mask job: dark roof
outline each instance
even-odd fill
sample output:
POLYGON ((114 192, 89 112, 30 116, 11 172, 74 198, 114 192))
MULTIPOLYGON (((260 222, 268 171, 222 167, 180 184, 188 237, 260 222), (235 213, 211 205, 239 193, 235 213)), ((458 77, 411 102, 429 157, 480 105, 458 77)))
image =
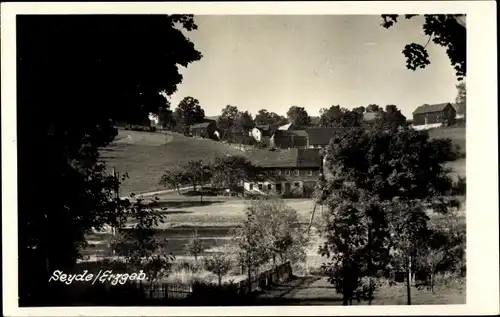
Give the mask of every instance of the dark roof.
POLYGON ((309 141, 309 145, 328 145, 334 134, 340 132, 344 131, 344 129, 342 128, 306 128, 305 131, 307 135, 309 141))
POLYGON ((197 129, 206 128, 212 123, 214 122, 212 121, 208 122, 206 122, 194 124, 189 127, 192 129, 197 129))
POLYGON ((452 105, 449 103, 439 103, 441 104, 425 105, 424 105, 417 107, 413 113, 414 114, 420 114, 438 112, 443 111, 448 105, 452 105))
POLYGON ((254 127, 262 131, 268 131, 272 128, 271 127, 270 125, 258 125, 254 127))
POLYGON ((318 149, 301 149, 293 148, 291 149, 270 151, 266 149, 256 149, 248 153, 247 151, 248 159, 256 165, 260 167, 264 167, 269 168, 273 167, 278 168, 321 168, 321 156, 318 149))
POLYGON ((305 130, 290 130, 292 131, 288 131, 291 135, 301 137, 307 137, 307 134, 305 130))

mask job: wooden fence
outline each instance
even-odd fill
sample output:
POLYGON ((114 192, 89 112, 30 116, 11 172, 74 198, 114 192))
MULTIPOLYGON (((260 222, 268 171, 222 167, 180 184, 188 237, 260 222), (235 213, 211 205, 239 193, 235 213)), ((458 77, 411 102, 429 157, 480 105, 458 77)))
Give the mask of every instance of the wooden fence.
MULTIPOLYGON (((147 299, 161 300, 163 299, 168 300, 187 299, 191 294, 204 295, 199 293, 205 292, 209 289, 201 285, 176 284, 161 282, 156 282, 154 283, 137 283, 138 287, 143 291, 147 299)), ((274 284, 279 282, 283 282, 289 279, 292 275, 292 267, 290 262, 287 262, 269 270, 262 272, 258 276, 253 278, 251 282, 251 289, 248 288, 248 279, 241 280, 234 285, 238 293, 234 295, 242 296, 246 295, 250 292, 261 290, 270 287, 274 284)), ((213 288, 217 288, 217 285, 213 285, 213 288)))
POLYGON ((289 279, 292 275, 292 267, 290 261, 268 270, 261 273, 251 281, 251 286, 249 290, 248 285, 248 279, 243 280, 237 283, 238 295, 246 295, 249 291, 251 292, 268 288, 274 284, 279 282, 283 282, 289 279))
POLYGON ((144 294, 146 299, 163 300, 173 300, 184 299, 188 297, 193 291, 192 286, 187 284, 168 283, 162 282, 146 283, 138 282, 138 287, 142 290, 144 294))

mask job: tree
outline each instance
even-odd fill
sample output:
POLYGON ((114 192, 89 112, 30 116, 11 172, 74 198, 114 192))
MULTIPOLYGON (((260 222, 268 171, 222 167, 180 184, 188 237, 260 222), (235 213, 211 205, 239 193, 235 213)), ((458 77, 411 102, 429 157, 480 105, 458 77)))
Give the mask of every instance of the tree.
POLYGON ((113 122, 145 120, 150 112, 156 113, 165 100, 158 92, 171 95, 182 80, 178 65, 187 66, 201 58, 201 54, 182 32, 197 29, 192 16, 188 15, 58 15, 18 16, 17 23, 17 108, 20 114, 29 114, 19 119, 18 128, 19 198, 18 220, 19 228, 19 289, 20 305, 41 305, 59 297, 56 284, 47 282, 54 269, 70 269, 81 255, 80 251, 86 244, 85 234, 114 222, 118 215, 127 212, 126 208, 112 198, 118 180, 107 174, 106 167, 99 158, 99 149, 108 145, 118 133, 113 122), (67 121, 68 108, 81 109, 78 116, 67 121), (28 163, 33 157, 37 157, 37 166, 28 163), (56 193, 58 198, 48 199, 56 193))
POLYGON ((203 122, 205 115, 204 111, 200 105, 198 100, 192 97, 185 97, 179 104, 175 110, 175 117, 177 122, 182 130, 187 132, 190 126, 194 124, 203 122))
POLYGON ((211 254, 204 259, 205 263, 205 268, 209 271, 216 275, 218 279, 218 285, 221 286, 222 284, 222 277, 228 273, 231 268, 231 260, 225 253, 215 252, 217 253, 211 254))
MULTIPOLYGON (((238 263, 242 264, 243 267, 246 268, 248 281, 251 281, 253 276, 257 273, 260 266, 268 261, 268 257, 269 253, 261 246, 264 245, 264 238, 261 231, 258 230, 258 226, 256 226, 256 217, 253 209, 247 208, 245 212, 246 213, 246 217, 241 226, 234 230, 232 234, 234 240, 239 249, 238 256, 238 263)), ((247 283, 248 290, 249 294, 251 291, 251 283, 247 283)))
POLYGON ((200 239, 199 238, 197 230, 195 230, 193 234, 192 239, 191 237, 186 245, 186 250, 188 254, 194 256, 196 262, 199 254, 203 253, 203 246, 200 239))
POLYGON ((271 259, 273 265, 276 265, 278 259, 282 263, 289 261, 296 263, 305 259, 305 247, 307 244, 307 240, 302 230, 294 225, 298 222, 298 213, 293 209, 288 206, 281 200, 254 200, 250 204, 246 209, 253 214, 255 218, 253 223, 263 240, 261 247, 264 251, 268 253, 267 258, 271 259))
POLYGON ((320 127, 342 127, 346 128, 349 127, 355 127, 360 126, 363 118, 359 108, 355 110, 349 110, 336 105, 329 108, 325 108, 320 110, 320 118, 319 123, 320 127))
POLYGON ((166 128, 171 129, 174 125, 173 111, 170 109, 171 105, 169 100, 165 98, 165 104, 162 106, 160 106, 158 112, 159 120, 160 124, 161 122, 162 128, 166 128))
POLYGON ((228 189, 237 192, 240 187, 243 180, 251 181, 252 180, 256 180, 260 178, 260 170, 255 166, 246 158, 243 156, 218 156, 210 163, 211 179, 211 185, 220 188, 228 189))
POLYGON ((303 127, 309 126, 311 120, 307 112, 304 107, 293 106, 292 105, 287 112, 287 117, 289 122, 293 124, 294 126, 303 127))
POLYGON ((112 247, 115 251, 117 255, 125 259, 128 269, 138 272, 144 270, 150 283, 167 276, 170 272, 172 264, 175 259, 174 255, 166 253, 166 242, 158 239, 155 235, 153 228, 164 222, 165 217, 162 213, 153 212, 153 208, 157 206, 157 199, 145 204, 141 199, 136 199, 136 203, 131 203, 127 200, 122 201, 127 205, 129 211, 126 216, 121 216, 118 225, 119 234, 112 243, 112 247), (131 218, 138 222, 131 229, 124 229, 124 226, 127 222, 127 218, 131 218))
POLYGON ((236 128, 244 132, 248 132, 255 126, 252 115, 247 111, 243 111, 245 112, 239 112, 236 118, 235 123, 236 128))
MULTIPOLYGON (((330 261, 325 264, 325 268, 331 275, 331 280, 344 295, 344 305, 349 302, 362 276, 376 276, 377 272, 387 267, 391 258, 399 257, 403 261, 409 275, 418 243, 424 235, 428 219, 424 209, 431 208, 437 212, 444 213, 460 205, 457 201, 449 198, 452 191, 453 183, 443 163, 458 158, 449 139, 430 139, 427 131, 416 131, 406 127, 398 129, 388 129, 375 127, 370 129, 348 129, 335 135, 326 152, 326 166, 332 173, 326 186, 329 214, 326 226, 327 240, 321 251, 330 261)), ((411 279, 407 278, 408 286, 411 279)))
POLYGON ((366 112, 380 112, 378 111, 382 110, 378 105, 374 104, 371 104, 366 107, 366 112))
POLYGON ((458 104, 466 104, 466 83, 467 82, 463 81, 456 85, 457 91, 457 96, 455 102, 458 104))
POLYGON ((274 129, 278 128, 280 126, 284 125, 288 123, 288 120, 284 117, 277 114, 273 112, 269 112, 265 109, 260 109, 262 110, 259 110, 256 116, 254 121, 255 125, 269 125, 274 129))
MULTIPOLYGON (((419 68, 422 69, 430 64, 429 56, 426 48, 431 40, 436 44, 445 48, 451 64, 454 68, 458 80, 462 80, 466 75, 466 32, 465 15, 461 14, 440 15, 425 14, 422 29, 424 34, 428 36, 427 44, 423 45, 415 43, 407 44, 402 52, 406 58, 406 64, 407 68, 414 71, 419 68)), ((382 26, 387 29, 398 23, 399 15, 390 14, 386 14, 382 16, 383 21, 382 26)), ((405 15, 405 19, 410 19, 419 15, 405 15)))
POLYGON ((456 85, 457 91, 457 95, 455 101, 459 108, 458 112, 463 113, 465 116, 466 112, 466 83, 467 82, 463 81, 456 85))
POLYGON ((366 109, 364 106, 361 106, 353 108, 353 110, 351 111, 361 114, 365 113, 366 109))
POLYGON ((379 111, 379 116, 375 119, 375 123, 379 125, 384 128, 396 128, 401 127, 406 125, 406 118, 401 112, 395 105, 386 105, 385 111, 381 109, 379 111))
POLYGON ((201 160, 192 160, 183 165, 182 167, 185 178, 192 186, 195 191, 199 185, 200 201, 203 201, 203 185, 210 180, 211 174, 210 164, 201 160))
POLYGON ((232 129, 234 128, 235 122, 239 112, 237 107, 229 105, 227 105, 222 111, 220 116, 218 117, 217 124, 218 128, 222 130, 224 134, 223 133, 222 139, 224 139, 227 135, 231 136, 232 129))
POLYGON ((188 176, 184 170, 178 167, 170 170, 165 170, 160 179, 159 184, 160 185, 165 187, 174 188, 175 188, 180 196, 180 190, 180 186, 188 184, 188 176))

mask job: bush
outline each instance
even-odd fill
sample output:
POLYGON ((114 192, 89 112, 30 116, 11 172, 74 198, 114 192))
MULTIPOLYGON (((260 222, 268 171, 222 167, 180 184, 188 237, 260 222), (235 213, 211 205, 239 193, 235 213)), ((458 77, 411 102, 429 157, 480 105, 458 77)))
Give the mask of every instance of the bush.
POLYGON ((238 293, 238 285, 230 282, 219 285, 214 284, 206 282, 194 282, 193 285, 193 292, 189 298, 188 301, 194 305, 208 306, 219 305, 236 305, 241 302, 242 298, 238 293))
POLYGON ((193 273, 198 273, 204 270, 204 268, 203 263, 201 263, 185 260, 181 260, 173 263, 172 270, 174 272, 176 272, 185 271, 193 273))
POLYGON ((465 196, 466 194, 466 177, 461 177, 459 176, 457 181, 453 183, 452 194, 455 196, 465 196))

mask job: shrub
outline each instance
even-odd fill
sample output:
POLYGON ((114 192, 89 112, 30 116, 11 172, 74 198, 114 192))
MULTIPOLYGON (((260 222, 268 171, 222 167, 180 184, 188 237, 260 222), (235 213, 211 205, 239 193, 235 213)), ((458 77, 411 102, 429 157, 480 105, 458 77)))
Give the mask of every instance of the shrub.
POLYGON ((194 262, 186 260, 181 260, 173 263, 172 270, 174 272, 181 272, 183 271, 193 273, 198 273, 204 270, 204 268, 203 263, 194 262))
POLYGON ((465 196, 466 194, 466 177, 463 177, 459 176, 457 181, 453 183, 453 185, 452 194, 456 196, 465 196))
POLYGON ((202 253, 203 251, 203 247, 198 235, 197 230, 195 230, 192 237, 188 242, 185 247, 188 254, 194 256, 196 262, 198 255, 202 253))

